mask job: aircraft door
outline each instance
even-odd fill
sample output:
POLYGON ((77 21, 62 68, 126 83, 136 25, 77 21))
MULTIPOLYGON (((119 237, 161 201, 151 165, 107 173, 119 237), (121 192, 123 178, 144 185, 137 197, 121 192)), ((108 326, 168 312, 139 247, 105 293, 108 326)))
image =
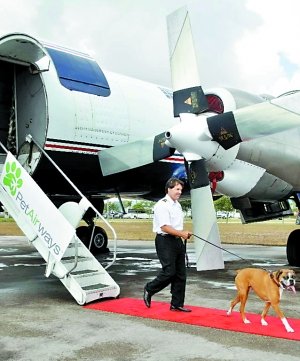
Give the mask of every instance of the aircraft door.
POLYGON ((28 67, 19 67, 16 72, 16 86, 15 90, 16 96, 16 121, 17 143, 17 149, 19 149, 26 140, 26 135, 31 134, 35 140, 37 140, 39 144, 43 145, 45 141, 47 128, 47 107, 45 89, 40 73, 32 74, 28 67))
MULTIPOLYGON (((10 127, 11 120, 14 116, 13 97, 13 69, 11 65, 3 61, 0 61, 0 118, 0 140, 3 145, 13 152, 15 148, 15 132, 14 127, 10 127)), ((0 153, 5 159, 6 154, 0 146, 0 153)), ((1 164, 5 161, 1 159, 1 164)))
MULTIPOLYGON (((48 124, 47 103, 47 99, 42 76, 43 72, 49 70, 49 59, 41 44, 33 38, 25 34, 19 33, 13 33, 0 37, 0 115, 0 139, 6 148, 19 158, 21 152, 24 161, 26 152, 23 145, 25 144, 25 148, 30 148, 26 156, 29 163, 32 159, 32 147, 26 146, 26 136, 30 134, 43 146, 45 141, 48 124)), ((3 159, 5 155, 0 153, 0 166, 3 162, 3 159)))

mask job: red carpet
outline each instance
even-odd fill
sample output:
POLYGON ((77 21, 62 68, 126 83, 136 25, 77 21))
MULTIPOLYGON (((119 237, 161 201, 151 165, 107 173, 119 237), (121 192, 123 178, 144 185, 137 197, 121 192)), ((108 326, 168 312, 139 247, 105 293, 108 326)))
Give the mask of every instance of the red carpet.
POLYGON ((280 319, 274 316, 268 316, 266 319, 269 325, 264 327, 260 323, 260 315, 247 313, 247 317, 251 322, 251 324, 244 324, 241 319, 239 312, 233 312, 231 316, 227 316, 226 311, 217 309, 194 306, 186 306, 193 311, 190 313, 175 312, 169 310, 169 304, 164 302, 158 302, 152 301, 151 308, 149 309, 145 307, 143 300, 130 298, 120 298, 115 300, 102 301, 84 306, 85 308, 90 309, 147 318, 187 324, 226 330, 267 336, 295 340, 300 340, 300 320, 296 319, 288 318, 290 326, 294 329, 295 333, 287 333, 280 319))

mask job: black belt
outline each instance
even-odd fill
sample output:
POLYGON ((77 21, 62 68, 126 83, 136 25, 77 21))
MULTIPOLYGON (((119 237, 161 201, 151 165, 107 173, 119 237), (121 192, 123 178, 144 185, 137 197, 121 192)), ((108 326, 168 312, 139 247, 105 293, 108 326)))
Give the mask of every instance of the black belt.
POLYGON ((177 236, 169 234, 165 234, 157 233, 158 236, 167 237, 177 238, 182 239, 178 236, 177 236))

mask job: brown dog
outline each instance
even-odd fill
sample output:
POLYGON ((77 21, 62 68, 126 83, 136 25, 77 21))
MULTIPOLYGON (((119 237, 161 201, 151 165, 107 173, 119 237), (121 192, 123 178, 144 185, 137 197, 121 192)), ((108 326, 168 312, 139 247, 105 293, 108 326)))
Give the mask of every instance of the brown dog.
POLYGON ((244 323, 251 323, 245 316, 245 307, 250 289, 252 288, 257 295, 263 300, 265 301, 265 306, 261 316, 261 324, 265 326, 269 324, 264 320, 271 305, 273 308, 285 327, 287 332, 294 332, 284 315, 279 306, 282 293, 284 289, 295 291, 295 271, 288 269, 281 269, 272 273, 262 269, 248 268, 237 271, 237 275, 235 279, 235 283, 237 288, 237 295, 232 301, 229 309, 226 315, 230 315, 236 304, 240 302, 240 312, 244 323))

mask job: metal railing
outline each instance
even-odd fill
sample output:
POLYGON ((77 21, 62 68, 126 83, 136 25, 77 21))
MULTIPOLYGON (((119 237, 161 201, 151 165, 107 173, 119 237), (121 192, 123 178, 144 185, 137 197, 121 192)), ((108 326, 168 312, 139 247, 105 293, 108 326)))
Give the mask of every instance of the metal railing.
MULTIPOLYGON (((107 221, 102 215, 84 195, 70 179, 56 163, 52 159, 43 148, 31 135, 27 135, 25 140, 29 143, 33 142, 43 154, 51 163, 55 168, 71 186, 84 201, 88 203, 90 208, 95 212, 97 218, 101 219, 111 231, 113 235, 113 257, 111 261, 103 268, 107 269, 113 264, 115 263, 117 255, 117 236, 115 231, 113 227, 107 221)), ((0 145, 7 154, 9 152, 0 141, 0 145)), ((74 256, 76 265, 77 263, 78 254, 74 256)), ((91 241, 95 231, 93 230, 91 234, 91 241)), ((90 250, 92 241, 90 242, 89 247, 90 250)), ((75 247, 77 249, 76 244, 75 247)), ((77 252, 78 253, 78 249, 77 252)))

